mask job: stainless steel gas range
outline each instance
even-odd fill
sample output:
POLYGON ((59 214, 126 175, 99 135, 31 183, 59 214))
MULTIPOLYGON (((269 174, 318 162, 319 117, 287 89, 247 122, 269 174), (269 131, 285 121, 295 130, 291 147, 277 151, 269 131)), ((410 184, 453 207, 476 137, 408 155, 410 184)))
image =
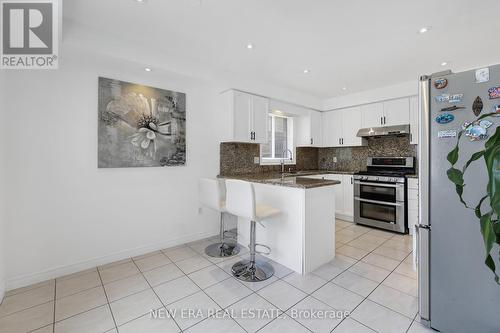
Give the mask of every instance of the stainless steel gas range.
POLYGON ((366 225, 402 233, 408 233, 407 218, 407 184, 405 174, 415 173, 414 161, 414 157, 369 157, 367 163, 367 171, 359 172, 354 175, 354 223, 359 224, 366 225))

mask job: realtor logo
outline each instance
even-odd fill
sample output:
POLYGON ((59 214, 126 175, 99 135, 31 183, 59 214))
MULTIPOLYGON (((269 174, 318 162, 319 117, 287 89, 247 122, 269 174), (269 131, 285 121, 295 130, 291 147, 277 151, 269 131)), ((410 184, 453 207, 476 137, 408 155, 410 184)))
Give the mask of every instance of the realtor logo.
POLYGON ((59 13, 57 0, 34 0, 28 1, 0 0, 2 24, 1 57, 1 63, 0 68, 5 69, 56 69, 58 65, 58 17, 59 13))

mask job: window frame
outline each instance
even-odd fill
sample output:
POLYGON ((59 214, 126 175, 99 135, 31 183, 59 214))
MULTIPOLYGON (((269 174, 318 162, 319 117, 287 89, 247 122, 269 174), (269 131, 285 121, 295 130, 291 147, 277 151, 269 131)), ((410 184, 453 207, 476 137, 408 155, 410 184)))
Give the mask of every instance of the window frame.
MULTIPOLYGON (((278 114, 275 112, 271 112, 267 115, 272 118, 271 125, 271 138, 268 138, 271 144, 272 155, 276 156, 274 140, 275 142, 275 118, 287 118, 287 135, 288 147, 292 153, 292 160, 288 159, 283 160, 285 165, 296 165, 296 151, 294 130, 295 126, 295 120, 293 116, 282 114, 278 114)), ((260 165, 281 165, 282 157, 264 158, 263 156, 263 152, 262 148, 263 144, 259 144, 260 165)), ((278 152, 280 154, 282 153, 278 152)))

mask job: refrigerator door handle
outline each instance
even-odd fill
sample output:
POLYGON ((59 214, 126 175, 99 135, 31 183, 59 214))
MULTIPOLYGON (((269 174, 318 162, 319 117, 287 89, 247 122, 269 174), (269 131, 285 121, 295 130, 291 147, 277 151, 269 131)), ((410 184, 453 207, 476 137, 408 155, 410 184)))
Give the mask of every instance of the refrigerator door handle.
POLYGON ((430 228, 425 225, 419 225, 417 229, 418 245, 417 244, 418 252, 418 282, 419 286, 418 290, 419 298, 419 314, 423 321, 430 321, 430 246, 430 228))

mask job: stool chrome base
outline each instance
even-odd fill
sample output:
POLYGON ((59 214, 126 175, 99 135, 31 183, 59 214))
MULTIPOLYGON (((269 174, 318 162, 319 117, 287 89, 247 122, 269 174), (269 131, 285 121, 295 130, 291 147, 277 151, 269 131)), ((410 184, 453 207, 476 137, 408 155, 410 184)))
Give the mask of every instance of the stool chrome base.
POLYGON ((252 262, 248 260, 243 260, 238 262, 232 266, 232 272, 235 277, 240 280, 248 282, 256 282, 263 281, 268 279, 274 275, 274 269, 269 263, 258 260, 252 262))
POLYGON ((225 242, 223 243, 218 243, 212 244, 205 248, 205 252, 208 256, 213 257, 221 258, 222 257, 228 257, 236 255, 240 252, 240 246, 237 244, 233 244, 225 242))

